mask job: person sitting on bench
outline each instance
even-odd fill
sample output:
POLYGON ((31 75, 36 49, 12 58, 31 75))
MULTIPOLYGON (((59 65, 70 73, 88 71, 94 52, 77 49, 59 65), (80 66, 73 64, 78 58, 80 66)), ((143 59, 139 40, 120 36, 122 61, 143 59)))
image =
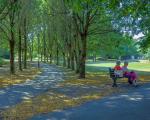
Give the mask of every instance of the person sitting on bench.
POLYGON ((121 65, 120 67, 121 61, 116 61, 116 64, 114 68, 114 73, 116 76, 117 77, 123 77, 123 73, 121 65))
POLYGON ((126 61, 125 60, 124 65, 123 67, 122 65, 123 77, 128 78, 128 82, 129 84, 133 84, 136 85, 137 74, 133 71, 129 72, 129 71, 127 67, 128 67, 128 62, 126 61))
POLYGON ((112 78, 113 82, 112 88, 113 87, 117 87, 117 83, 116 82, 117 78, 121 78, 123 76, 122 69, 120 66, 121 62, 120 61, 116 61, 116 64, 114 68, 112 69, 113 68, 109 68, 110 77, 112 78))
POLYGON ((131 71, 130 74, 130 78, 131 84, 134 84, 132 85, 137 86, 137 74, 133 71, 131 71))
POLYGON ((122 67, 123 73, 123 77, 128 78, 128 81, 130 85, 130 80, 131 82, 130 77, 130 73, 127 67, 128 67, 128 63, 129 62, 125 61, 123 66, 122 67))

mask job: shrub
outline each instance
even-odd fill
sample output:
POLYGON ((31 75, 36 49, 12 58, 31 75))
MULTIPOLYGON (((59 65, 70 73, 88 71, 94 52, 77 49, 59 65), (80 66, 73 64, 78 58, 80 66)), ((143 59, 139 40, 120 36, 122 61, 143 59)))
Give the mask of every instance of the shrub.
POLYGON ((4 62, 2 58, 0 58, 0 68, 4 63, 4 62))

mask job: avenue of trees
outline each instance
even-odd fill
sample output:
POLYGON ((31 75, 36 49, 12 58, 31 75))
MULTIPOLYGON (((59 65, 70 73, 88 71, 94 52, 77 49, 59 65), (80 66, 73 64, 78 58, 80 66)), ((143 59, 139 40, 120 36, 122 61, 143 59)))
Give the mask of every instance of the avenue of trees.
POLYGON ((5 50, 9 50, 10 54, 10 70, 11 74, 15 74, 16 65, 20 71, 27 68, 27 61, 31 61, 36 60, 39 67, 40 67, 40 61, 52 63, 58 65, 62 65, 73 70, 74 70, 78 73, 80 78, 85 78, 85 67, 86 59, 90 56, 96 59, 96 56, 101 56, 105 58, 118 58, 121 56, 125 56, 134 54, 138 54, 137 48, 144 52, 148 56, 150 52, 150 1, 146 0, 0 0, 0 51, 5 50), (133 36, 140 33, 144 34, 139 41, 133 40, 133 36))

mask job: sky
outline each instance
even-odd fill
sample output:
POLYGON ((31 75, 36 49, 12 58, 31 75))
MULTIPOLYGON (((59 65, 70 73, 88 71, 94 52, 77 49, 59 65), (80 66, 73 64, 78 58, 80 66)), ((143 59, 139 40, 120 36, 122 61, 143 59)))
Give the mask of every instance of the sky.
POLYGON ((134 34, 133 39, 139 39, 139 38, 144 36, 144 34, 142 32, 137 35, 135 35, 134 34))

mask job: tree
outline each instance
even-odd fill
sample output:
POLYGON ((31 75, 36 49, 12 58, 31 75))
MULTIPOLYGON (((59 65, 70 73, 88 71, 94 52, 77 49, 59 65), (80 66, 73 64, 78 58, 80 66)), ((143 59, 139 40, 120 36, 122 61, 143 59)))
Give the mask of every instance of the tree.
POLYGON ((126 0, 121 0, 123 1, 109 1, 109 5, 110 12, 114 19, 113 22, 113 24, 117 27, 121 29, 119 30, 125 33, 127 33, 131 36, 135 36, 133 35, 141 33, 144 34, 143 40, 142 38, 139 40, 143 41, 143 43, 141 47, 145 47, 144 48, 148 47, 149 42, 150 26, 149 28, 150 22, 150 15, 149 17, 150 11, 150 5, 149 7, 150 1, 146 0, 132 0, 127 2, 126 0), (145 44, 146 43, 148 44, 145 44), (144 45, 146 46, 143 46, 144 45))
POLYGON ((97 22, 102 23, 106 22, 103 20, 102 22, 101 20, 106 17, 105 4, 105 2, 104 1, 96 0, 97 1, 89 0, 75 0, 77 1, 68 0, 67 2, 69 7, 69 11, 73 12, 72 13, 73 17, 77 32, 79 34, 80 38, 81 47, 79 51, 80 55, 79 59, 80 59, 79 65, 80 71, 80 78, 85 78, 85 65, 87 54, 87 39, 89 34, 100 34, 104 32, 112 32, 113 30, 109 28, 110 29, 100 29, 96 27, 97 23, 97 22))
POLYGON ((16 4, 17 6, 17 0, 11 0, 10 2, 9 0, 9 5, 11 12, 10 10, 9 15, 10 29, 10 37, 9 41, 10 49, 10 71, 13 75, 15 72, 15 65, 14 60, 15 56, 14 56, 15 42, 15 16, 17 9, 16 4))

